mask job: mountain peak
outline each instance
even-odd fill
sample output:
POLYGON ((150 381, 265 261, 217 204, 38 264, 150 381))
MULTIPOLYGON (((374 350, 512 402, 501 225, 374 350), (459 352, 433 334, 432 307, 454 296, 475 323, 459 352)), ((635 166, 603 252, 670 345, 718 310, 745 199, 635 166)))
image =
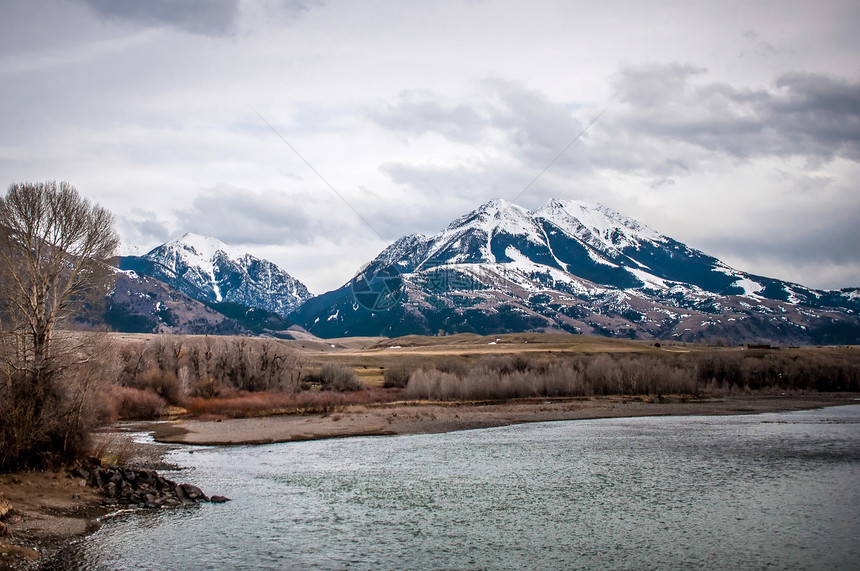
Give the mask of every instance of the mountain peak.
POLYGON ((467 214, 457 219, 448 226, 448 232, 466 227, 474 227, 486 231, 496 228, 514 227, 521 228, 528 225, 529 214, 527 209, 501 198, 494 198, 467 214))
POLYGON ((503 198, 493 198, 476 209, 475 212, 483 212, 497 216, 509 211, 512 211, 519 215, 525 215, 528 211, 524 208, 503 198))
POLYGON ((222 252, 232 258, 239 258, 242 254, 232 251, 231 247, 216 238, 201 235, 189 232, 186 232, 181 236, 159 247, 160 248, 165 247, 179 250, 183 250, 191 254, 198 259, 208 261, 212 260, 218 252, 222 252))
POLYGON ((568 199, 550 198, 546 203, 532 212, 544 210, 562 210, 578 208, 583 211, 601 211, 609 209, 602 204, 594 201, 579 199, 568 199))
POLYGON ((519 208, 518 206, 511 202, 505 199, 497 197, 488 201, 479 207, 478 210, 496 209, 500 210, 504 210, 513 206, 519 208))
POLYGON ((604 247, 611 249, 637 243, 639 240, 662 241, 666 238, 660 233, 633 219, 624 216, 598 202, 582 200, 560 199, 553 198, 539 208, 529 213, 536 218, 543 218, 558 223, 564 227, 575 229, 576 235, 581 239, 600 249, 604 247))

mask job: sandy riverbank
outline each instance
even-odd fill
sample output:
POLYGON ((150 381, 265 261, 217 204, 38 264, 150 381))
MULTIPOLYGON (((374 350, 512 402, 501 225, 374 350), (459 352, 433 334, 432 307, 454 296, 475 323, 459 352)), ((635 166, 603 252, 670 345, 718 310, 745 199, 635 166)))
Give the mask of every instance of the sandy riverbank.
POLYGON ((855 394, 822 395, 760 396, 743 395, 694 400, 667 399, 651 402, 622 397, 608 397, 555 401, 538 401, 492 404, 425 404, 395 403, 372 406, 357 405, 326 415, 291 415, 256 418, 216 420, 181 420, 150 425, 158 442, 205 445, 256 444, 322 439, 364 435, 387 435, 447 432, 533 422, 643 416, 748 414, 809 409, 860 402, 855 394))
POLYGON ((39 561, 56 553, 74 539, 91 533, 99 527, 97 519, 109 511, 101 506, 102 495, 96 489, 87 487, 82 479, 68 477, 68 471, 32 471, 0 476, 0 570, 32 568, 39 561))

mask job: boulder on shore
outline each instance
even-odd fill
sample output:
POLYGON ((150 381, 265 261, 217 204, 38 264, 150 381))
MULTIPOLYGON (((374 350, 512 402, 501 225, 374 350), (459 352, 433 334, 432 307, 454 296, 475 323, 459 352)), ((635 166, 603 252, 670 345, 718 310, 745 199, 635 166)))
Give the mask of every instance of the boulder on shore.
POLYGON ((138 470, 130 468, 123 468, 113 465, 103 465, 97 458, 88 458, 71 473, 84 479, 89 486, 100 488, 105 498, 102 502, 103 506, 131 508, 145 508, 152 509, 193 504, 201 502, 223 503, 230 500, 223 496, 214 496, 210 499, 199 487, 187 483, 179 484, 159 475, 153 470, 138 470))

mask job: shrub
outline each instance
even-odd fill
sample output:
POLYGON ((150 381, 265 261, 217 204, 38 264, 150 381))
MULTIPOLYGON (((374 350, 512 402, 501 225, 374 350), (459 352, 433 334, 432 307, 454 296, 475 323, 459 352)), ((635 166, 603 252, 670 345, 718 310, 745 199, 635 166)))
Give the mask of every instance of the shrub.
POLYGON ((172 405, 182 405, 183 397, 179 381, 176 374, 170 371, 162 371, 156 368, 150 368, 142 374, 139 377, 130 387, 142 390, 149 390, 160 397, 168 403, 172 405))
POLYGON ((461 385, 460 379, 455 375, 434 369, 429 370, 419 369, 411 374, 405 390, 405 394, 407 398, 418 399, 428 399, 445 400, 453 397, 457 386, 461 385))
POLYGON ((340 392, 364 390, 366 387, 351 367, 334 363, 325 363, 321 368, 317 374, 317 378, 322 390, 332 390, 340 392))
POLYGON ((113 395, 114 409, 116 417, 120 419, 153 419, 163 412, 167 404, 163 399, 150 390, 143 390, 127 387, 117 387, 113 395))
POLYGON ((509 374, 515 372, 523 372, 534 368, 534 363, 529 356, 522 354, 515 354, 511 355, 494 355, 482 357, 478 362, 478 366, 498 371, 501 374, 509 374))
POLYGON ((423 399, 446 400, 500 400, 539 397, 566 397, 619 394, 654 394, 669 393, 698 394, 699 388, 693 365, 670 356, 597 354, 592 356, 565 357, 550 361, 537 361, 528 356, 516 355, 484 357, 461 376, 437 369, 417 371, 411 376, 405 392, 407 397, 423 399))
POLYGON ((404 388, 408 383, 409 378, 412 371, 409 368, 402 364, 398 364, 387 368, 383 371, 383 388, 404 388))
POLYGON ((216 397, 221 393, 221 387, 212 377, 208 376, 207 377, 198 379, 191 387, 191 395, 195 397, 205 398, 208 399, 216 397))
POLYGON ((185 396, 216 396, 221 390, 234 389, 252 392, 261 391, 293 391, 298 389, 301 366, 298 354, 277 340, 269 339, 237 337, 223 338, 172 336, 157 336, 141 346, 128 345, 122 349, 120 356, 121 362, 120 385, 140 389, 150 389, 172 404, 181 404, 185 396))
POLYGON ((436 364, 436 369, 443 372, 455 375, 459 377, 464 377, 468 372, 469 368, 466 362, 462 358, 454 356, 445 356, 438 360, 436 364))

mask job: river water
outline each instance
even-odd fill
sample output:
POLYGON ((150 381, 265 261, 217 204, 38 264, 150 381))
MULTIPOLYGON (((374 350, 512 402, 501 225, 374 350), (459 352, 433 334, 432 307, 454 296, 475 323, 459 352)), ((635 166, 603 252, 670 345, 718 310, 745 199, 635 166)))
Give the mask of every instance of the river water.
POLYGON ((185 468, 165 474, 173 480, 193 482, 209 494, 228 495, 232 502, 111 517, 99 531, 66 550, 54 567, 68 569, 585 569, 857 569, 860 558, 860 404, 812 411, 728 417, 672 417, 568 421, 430 435, 355 438, 258 446, 179 448, 167 458, 185 468))

